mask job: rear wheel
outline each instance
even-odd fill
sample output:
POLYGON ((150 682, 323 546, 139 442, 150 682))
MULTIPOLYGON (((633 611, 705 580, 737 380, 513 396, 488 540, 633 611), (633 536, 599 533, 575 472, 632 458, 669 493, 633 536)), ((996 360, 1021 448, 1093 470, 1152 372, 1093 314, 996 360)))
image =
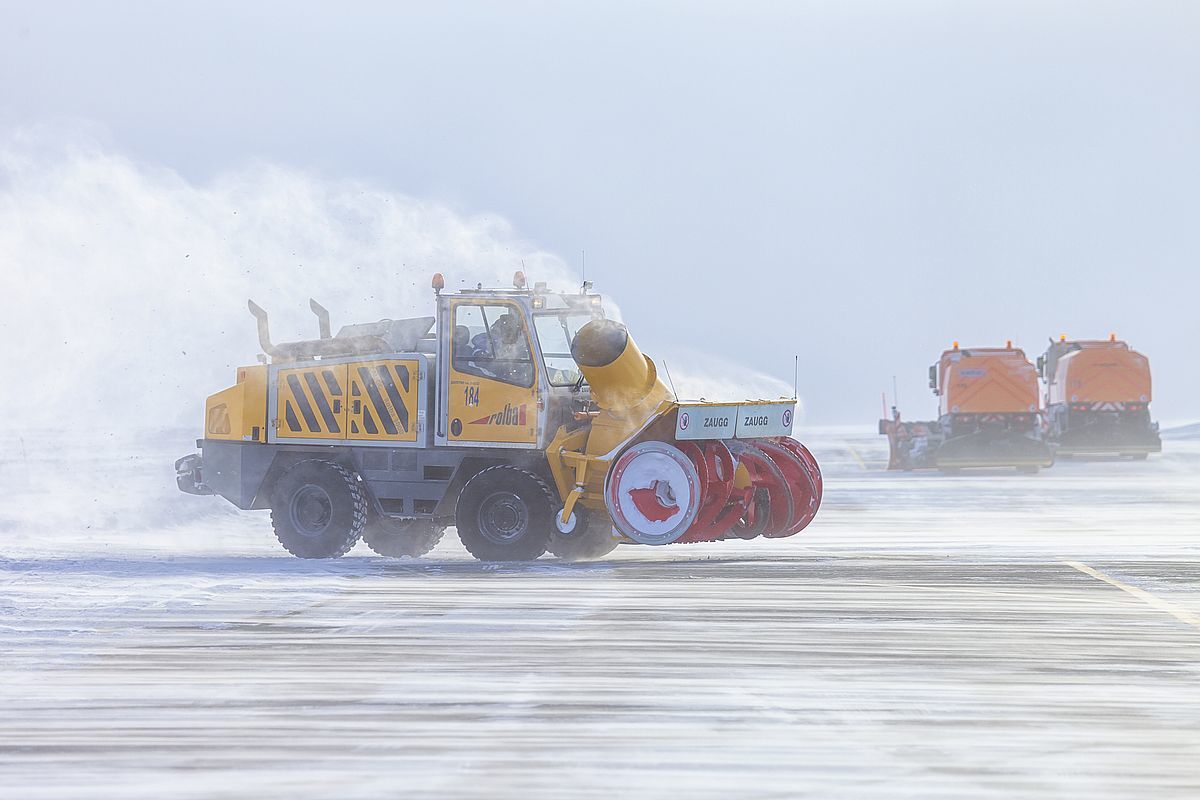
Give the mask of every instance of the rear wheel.
POLYGON ((427 519, 413 519, 399 520, 382 516, 372 511, 363 532, 362 537, 369 548, 379 555, 392 558, 417 557, 424 555, 434 548, 444 535, 445 527, 427 519))
POLYGON ((333 462, 318 460, 301 461, 287 471, 276 484, 272 495, 271 518, 276 537, 287 551, 298 557, 313 559, 340 557, 349 551, 361 536, 367 519, 367 505, 365 496, 356 476, 346 468, 333 462))
POLYGON ((546 551, 554 525, 555 498, 546 483, 536 475, 513 466, 503 465, 486 468, 469 480, 459 496, 456 513, 456 525, 462 545, 477 559, 485 561, 509 561, 534 560, 546 551))
POLYGON ((551 535, 547 547, 548 552, 562 560, 571 562, 588 561, 601 558, 614 550, 619 540, 614 536, 612 522, 606 514, 577 505, 572 513, 576 523, 570 533, 562 533, 559 525, 551 535))

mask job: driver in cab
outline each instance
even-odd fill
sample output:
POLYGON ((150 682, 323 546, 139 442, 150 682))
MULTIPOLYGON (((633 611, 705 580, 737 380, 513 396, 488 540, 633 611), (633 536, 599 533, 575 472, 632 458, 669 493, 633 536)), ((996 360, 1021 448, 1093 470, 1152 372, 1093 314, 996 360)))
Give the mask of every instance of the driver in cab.
POLYGON ((484 331, 472 338, 472 361, 479 370, 493 377, 510 382, 527 383, 530 376, 530 354, 520 321, 510 313, 505 313, 492 324, 490 331, 484 331))

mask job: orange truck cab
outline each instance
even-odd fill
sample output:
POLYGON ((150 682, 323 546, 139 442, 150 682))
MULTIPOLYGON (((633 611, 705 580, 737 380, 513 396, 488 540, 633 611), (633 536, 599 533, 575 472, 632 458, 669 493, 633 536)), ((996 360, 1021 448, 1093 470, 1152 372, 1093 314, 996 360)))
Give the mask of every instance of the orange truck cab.
POLYGON ((1043 440, 1039 408, 1037 373, 1023 351, 1008 342, 1004 347, 960 348, 957 342, 929 368, 930 387, 939 398, 939 414, 937 422, 902 422, 895 408, 891 420, 881 420, 880 433, 888 435, 891 448, 890 469, 938 468, 944 470, 955 470, 965 467, 1015 467, 1024 471, 1034 471, 1053 462, 1052 454, 1043 440))
POLYGON ((1046 431, 1050 441, 1060 455, 1091 454, 1112 454, 1141 458, 1162 450, 1157 424, 1151 421, 1149 407, 1152 395, 1151 376, 1148 359, 1111 334, 1108 340, 1052 340, 1046 352, 1038 360, 1038 370, 1045 383, 1046 431))

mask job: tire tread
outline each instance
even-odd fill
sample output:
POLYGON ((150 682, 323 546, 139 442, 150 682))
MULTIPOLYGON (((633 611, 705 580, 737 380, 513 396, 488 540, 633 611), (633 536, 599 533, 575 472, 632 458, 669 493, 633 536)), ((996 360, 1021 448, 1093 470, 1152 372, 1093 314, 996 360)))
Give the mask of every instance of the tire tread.
MULTIPOLYGON (((485 468, 476 474, 464 485, 462 493, 466 493, 475 481, 489 481, 499 475, 510 473, 522 476, 536 484, 552 513, 557 499, 554 493, 544 479, 533 472, 510 464, 497 464, 485 468)), ((508 560, 498 556, 494 544, 484 541, 476 541, 470 536, 464 536, 460 527, 459 538, 465 548, 475 558, 482 561, 499 561, 508 560)), ((548 541, 551 532, 547 530, 544 534, 548 541)), ((529 560, 537 559, 542 553, 538 553, 529 560)), ((544 546, 541 552, 545 552, 544 546)))
POLYGON ((361 486, 355 475, 344 466, 335 462, 322 459, 306 459, 293 465, 284 476, 305 465, 319 465, 330 468, 339 475, 349 491, 353 505, 351 528, 338 544, 337 548, 328 555, 315 556, 300 552, 287 541, 286 534, 281 531, 281 527, 286 530, 285 516, 287 510, 271 508, 271 522, 277 541, 291 554, 301 558, 338 558, 348 553, 361 537, 367 521, 367 501, 361 486))

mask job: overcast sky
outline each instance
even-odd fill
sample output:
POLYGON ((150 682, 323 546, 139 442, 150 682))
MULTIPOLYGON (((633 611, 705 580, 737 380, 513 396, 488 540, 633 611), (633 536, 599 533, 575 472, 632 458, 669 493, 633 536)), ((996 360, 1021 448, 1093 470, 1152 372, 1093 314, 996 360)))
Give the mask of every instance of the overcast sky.
POLYGON ((270 163, 330 180, 349 179, 450 207, 466 217, 497 214, 522 238, 576 266, 586 249, 588 278, 615 299, 646 353, 674 358, 705 351, 791 383, 792 356, 799 353, 808 423, 874 423, 882 390, 898 375, 902 408, 910 419, 935 413, 924 370, 952 340, 988 346, 1012 337, 1034 357, 1049 336, 1125 337, 1152 360, 1159 418, 1200 419, 1200 371, 1196 366, 1200 244, 1200 6, 1195 2, 657 3, 73 3, 0 1, 0 6, 0 128, 14 132, 49 123, 76 125, 112 152, 199 185, 252 164, 270 163))

